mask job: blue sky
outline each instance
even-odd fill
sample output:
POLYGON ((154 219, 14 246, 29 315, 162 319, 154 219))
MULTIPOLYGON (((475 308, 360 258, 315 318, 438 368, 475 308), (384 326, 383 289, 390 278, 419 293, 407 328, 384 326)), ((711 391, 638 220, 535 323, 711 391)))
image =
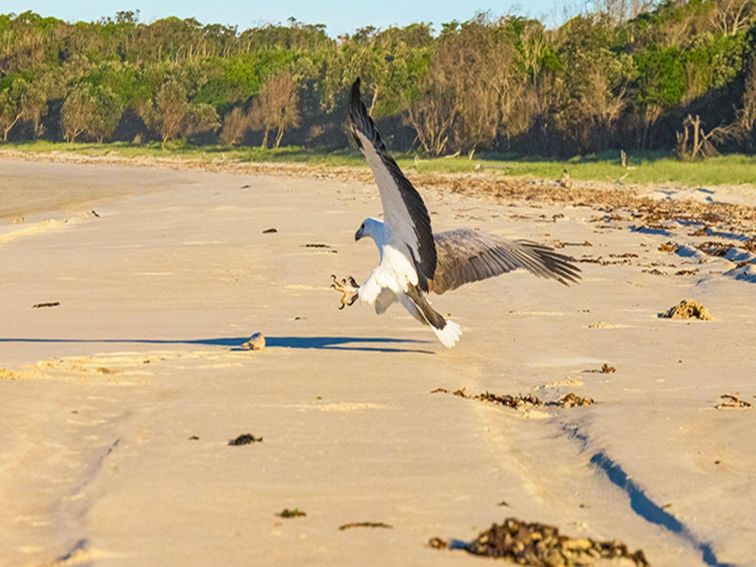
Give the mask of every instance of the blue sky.
POLYGON ((586 0, 523 0, 519 1, 495 0, 425 0, 421 1, 403 0, 352 1, 318 0, 140 0, 115 1, 111 0, 0 0, 0 13, 31 11, 44 15, 57 17, 68 21, 83 20, 89 21, 113 15, 118 11, 140 9, 140 21, 148 22, 170 15, 195 18, 204 23, 219 23, 235 25, 242 29, 267 23, 284 22, 290 15, 306 23, 325 23, 330 35, 338 35, 368 25, 379 27, 416 22, 431 22, 438 27, 443 22, 468 19, 479 11, 491 11, 495 16, 511 13, 541 18, 551 25, 563 21, 564 6, 570 6, 573 14, 586 0))

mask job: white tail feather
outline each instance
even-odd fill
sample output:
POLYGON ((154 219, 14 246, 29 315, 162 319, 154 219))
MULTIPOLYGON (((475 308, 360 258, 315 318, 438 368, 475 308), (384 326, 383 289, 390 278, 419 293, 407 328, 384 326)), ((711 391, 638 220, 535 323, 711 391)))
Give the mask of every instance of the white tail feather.
POLYGON ((459 340, 462 334, 462 329, 458 324, 448 319, 444 328, 439 330, 432 326, 431 327, 439 340, 445 347, 452 348, 459 340))

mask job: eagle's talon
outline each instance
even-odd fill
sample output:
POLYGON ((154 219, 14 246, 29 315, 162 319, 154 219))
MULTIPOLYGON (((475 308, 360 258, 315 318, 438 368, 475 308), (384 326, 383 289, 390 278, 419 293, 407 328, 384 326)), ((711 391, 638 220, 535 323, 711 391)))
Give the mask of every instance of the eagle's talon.
POLYGON ((343 310, 345 306, 350 306, 354 304, 358 297, 358 284, 352 276, 338 280, 335 275, 332 275, 332 283, 329 288, 336 290, 342 294, 339 300, 340 304, 338 308, 339 310, 343 310))

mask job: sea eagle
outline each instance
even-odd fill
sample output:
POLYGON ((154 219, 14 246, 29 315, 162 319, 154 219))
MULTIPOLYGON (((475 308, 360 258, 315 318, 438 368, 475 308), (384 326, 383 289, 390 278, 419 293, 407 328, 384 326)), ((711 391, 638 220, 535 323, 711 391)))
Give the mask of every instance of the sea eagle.
POLYGON ((451 349, 463 334, 458 324, 444 317, 433 308, 427 298, 428 293, 442 294, 464 284, 481 280, 521 268, 541 277, 554 279, 566 285, 580 279, 580 270, 572 264, 570 258, 538 243, 526 240, 510 241, 472 229, 458 229, 434 234, 427 209, 419 193, 405 176, 389 153, 360 96, 360 78, 351 87, 349 106, 349 127, 356 143, 366 158, 379 190, 383 211, 383 220, 368 218, 361 225, 355 235, 356 242, 366 236, 372 238, 379 250, 380 262, 361 286, 351 277, 339 280, 334 275, 332 287, 342 293, 340 309, 351 305, 358 299, 375 307, 376 313, 382 314, 397 300, 417 321, 430 326, 442 344, 451 349))

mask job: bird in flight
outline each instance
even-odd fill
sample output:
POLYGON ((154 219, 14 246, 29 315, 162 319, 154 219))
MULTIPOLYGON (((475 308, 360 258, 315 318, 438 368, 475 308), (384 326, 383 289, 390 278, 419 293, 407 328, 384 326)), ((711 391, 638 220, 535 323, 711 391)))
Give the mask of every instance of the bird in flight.
POLYGON ((366 236, 374 240, 379 252, 379 264, 361 286, 351 276, 340 280, 333 275, 331 288, 341 292, 340 309, 360 301, 374 306, 376 313, 382 314, 397 301, 419 322, 430 327, 443 345, 452 348, 462 335, 461 327, 435 310, 426 296, 431 293, 442 294, 465 284, 482 280, 521 268, 543 278, 550 278, 567 285, 580 279, 580 269, 573 264, 570 258, 535 242, 527 240, 505 240, 497 236, 466 228, 433 233, 429 213, 420 195, 390 155, 361 98, 359 77, 351 87, 348 116, 350 129, 356 143, 365 157, 378 187, 383 210, 383 220, 368 218, 363 221, 355 235, 356 242, 366 236))

